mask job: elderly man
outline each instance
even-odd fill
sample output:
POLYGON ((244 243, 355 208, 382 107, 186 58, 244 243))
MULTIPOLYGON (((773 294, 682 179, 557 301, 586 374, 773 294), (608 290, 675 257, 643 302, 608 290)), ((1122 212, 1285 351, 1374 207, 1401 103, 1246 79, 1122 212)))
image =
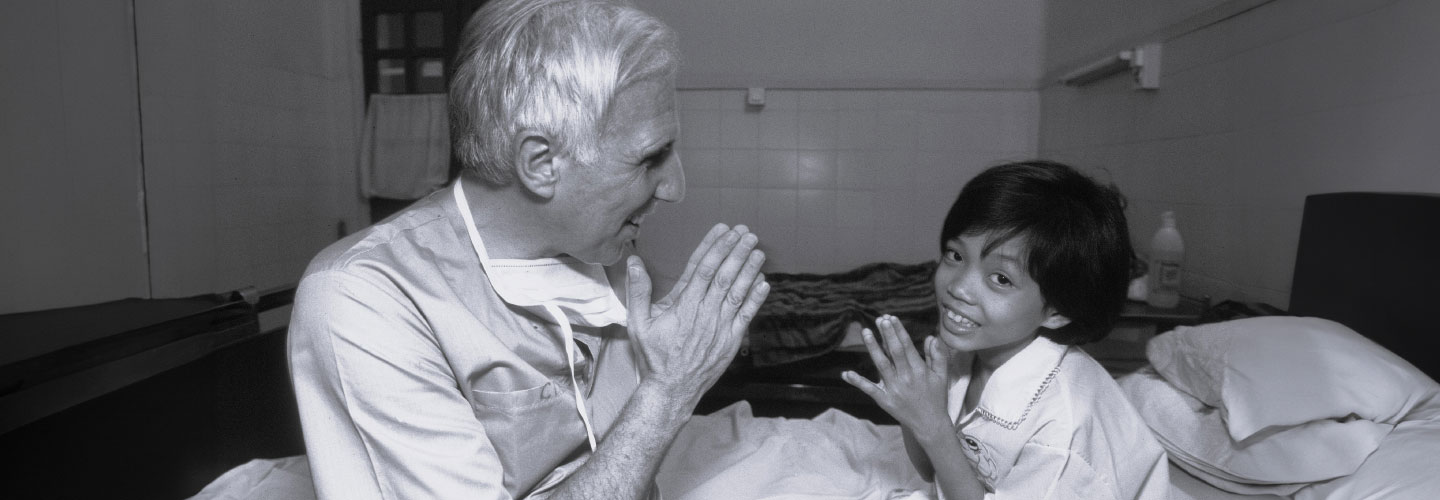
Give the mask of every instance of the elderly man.
POLYGON ((385 221, 334 244, 314 259, 300 284, 290 331, 289 354, 311 468, 320 499, 439 498, 639 498, 654 494, 654 476, 665 450, 706 390, 734 356, 744 330, 768 292, 754 235, 741 226, 716 225, 697 247, 672 291, 652 304, 650 279, 640 259, 629 254, 643 218, 660 201, 678 202, 683 197, 683 171, 673 149, 678 129, 674 106, 673 76, 677 58, 672 32, 656 19, 627 6, 584 0, 492 0, 466 26, 450 95, 453 143, 465 168, 460 180, 385 221), (614 286, 625 282, 624 304, 614 286), (601 267, 627 259, 623 269, 601 267))

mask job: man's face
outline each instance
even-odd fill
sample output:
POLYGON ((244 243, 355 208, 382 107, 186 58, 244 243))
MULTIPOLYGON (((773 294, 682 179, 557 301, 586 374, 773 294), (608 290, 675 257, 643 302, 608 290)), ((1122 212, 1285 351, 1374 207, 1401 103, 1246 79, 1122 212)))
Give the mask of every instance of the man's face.
POLYGON ((606 265, 615 263, 626 253, 638 236, 642 217, 653 209, 656 200, 679 202, 684 195, 684 177, 679 159, 673 149, 678 131, 673 87, 665 79, 637 83, 622 91, 613 103, 596 162, 590 165, 580 165, 572 161, 560 177, 555 200, 565 204, 566 220, 560 221, 565 253, 582 261, 606 265))

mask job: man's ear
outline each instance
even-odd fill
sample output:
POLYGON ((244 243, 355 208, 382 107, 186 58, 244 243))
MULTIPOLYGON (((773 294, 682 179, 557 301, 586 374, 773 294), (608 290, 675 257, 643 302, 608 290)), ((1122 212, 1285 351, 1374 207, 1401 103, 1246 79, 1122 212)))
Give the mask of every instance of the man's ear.
POLYGON ((550 139, 541 133, 526 130, 521 133, 514 163, 518 180, 525 188, 536 195, 546 199, 553 197, 560 173, 560 163, 566 160, 558 157, 550 139))
POLYGON ((1043 327, 1053 330, 1061 328, 1069 324, 1072 321, 1067 317, 1060 314, 1052 309, 1048 310, 1049 315, 1042 323, 1043 327))

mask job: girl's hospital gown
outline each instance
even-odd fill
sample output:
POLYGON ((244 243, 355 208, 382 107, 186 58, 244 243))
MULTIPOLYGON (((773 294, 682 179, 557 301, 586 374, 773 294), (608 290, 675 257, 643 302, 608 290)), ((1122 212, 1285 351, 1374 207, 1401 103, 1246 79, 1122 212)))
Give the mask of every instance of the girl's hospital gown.
POLYGON ((1167 454, 1106 370, 1077 347, 1057 344, 1043 336, 1036 339, 993 373, 975 409, 962 415, 962 404, 968 389, 973 355, 955 355, 950 368, 953 381, 948 398, 949 414, 956 423, 956 435, 978 477, 987 487, 989 499, 1088 499, 1092 500, 1165 499, 1169 490, 1167 454))

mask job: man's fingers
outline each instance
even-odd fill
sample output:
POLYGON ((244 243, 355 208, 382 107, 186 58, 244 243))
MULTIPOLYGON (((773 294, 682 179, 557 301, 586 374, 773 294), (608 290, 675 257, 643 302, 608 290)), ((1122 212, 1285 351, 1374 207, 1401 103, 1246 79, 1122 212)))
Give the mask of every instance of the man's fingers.
POLYGON ((753 319, 764 302, 770 290, 770 285, 765 280, 763 272, 755 277, 755 281, 750 287, 749 293, 745 299, 745 303, 741 306, 732 322, 732 329, 738 334, 742 334, 747 330, 748 326, 753 319))
POLYGON ((627 282, 626 286, 627 292, 627 315, 629 327, 634 331, 650 320, 651 294, 651 282, 642 260, 639 256, 632 255, 627 260, 627 282))
POLYGON ((751 249, 749 254, 734 282, 729 288, 725 303, 726 315, 722 317, 727 320, 731 318, 730 314, 736 313, 744 303, 751 291, 752 285, 759 275, 766 257, 765 253, 758 249, 751 249))
POLYGON ((691 303, 697 303, 705 296, 722 264, 741 237, 741 234, 732 229, 722 235, 714 244, 710 246, 695 267, 694 272, 681 291, 680 300, 691 303))
MULTIPOLYGON (((742 234, 714 275, 710 287, 705 296, 704 302, 707 309, 712 311, 733 313, 736 308, 731 308, 726 312, 723 302, 736 284, 741 270, 749 259, 751 253, 759 239, 753 234, 742 234), (718 306, 718 309, 710 309, 718 306)), ((719 319, 728 321, 730 316, 723 316, 719 319)))
POLYGON ((684 288, 694 274, 696 267, 707 252, 730 228, 722 223, 718 223, 711 228, 692 252, 681 275, 666 298, 667 300, 671 299, 684 288))

